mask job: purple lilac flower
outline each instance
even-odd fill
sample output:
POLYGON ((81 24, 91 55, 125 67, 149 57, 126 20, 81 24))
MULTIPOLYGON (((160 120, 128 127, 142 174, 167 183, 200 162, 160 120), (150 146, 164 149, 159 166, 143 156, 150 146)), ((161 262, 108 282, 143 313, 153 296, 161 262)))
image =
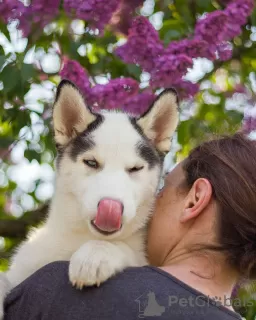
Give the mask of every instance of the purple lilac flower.
POLYGON ((233 53, 231 44, 227 43, 222 43, 218 45, 217 44, 217 48, 218 56, 221 61, 226 61, 231 59, 232 57, 232 53, 233 53))
POLYGON ((251 282, 247 279, 242 278, 234 287, 232 291, 232 298, 237 298, 239 294, 240 289, 248 287, 248 284, 249 286, 251 282))
POLYGON ((110 22, 112 27, 116 30, 124 34, 128 35, 128 32, 132 25, 132 21, 135 10, 143 4, 144 0, 131 0, 127 1, 123 0, 120 4, 119 8, 112 18, 110 22))
POLYGON ((32 29, 32 25, 35 24, 39 30, 41 30, 48 24, 58 15, 60 3, 60 0, 33 0, 29 6, 25 7, 22 13, 19 18, 19 27, 22 31, 24 36, 28 36, 33 30, 32 29))
POLYGON ((154 66, 154 61, 156 57, 160 56, 163 51, 163 46, 159 38, 158 32, 154 28, 148 20, 144 17, 141 16, 134 19, 131 29, 130 27, 127 43, 117 48, 115 52, 124 62, 129 63, 133 63, 138 64, 146 71, 150 71, 154 66))
POLYGON ((88 103, 94 108, 117 109, 121 107, 127 99, 137 94, 139 89, 139 83, 133 79, 129 78, 122 78, 110 80, 108 84, 104 85, 97 84, 91 88, 90 82, 86 71, 78 62, 73 60, 65 59, 63 68, 60 73, 61 79, 67 79, 71 81, 75 84, 85 96, 88 103))
POLYGON ((211 46, 209 46, 207 42, 203 40, 197 39, 183 39, 183 40, 171 42, 167 48, 166 47, 166 52, 173 55, 184 54, 192 58, 196 58, 200 57, 203 58, 207 58, 211 60, 214 60, 216 56, 215 55, 214 51, 211 46))
POLYGON ((223 39, 226 40, 230 40, 239 35, 242 31, 241 26, 245 24, 249 15, 250 15, 253 9, 254 5, 252 0, 238 0, 229 4, 225 10, 225 14, 226 13, 228 17, 226 34, 225 34, 223 39))
POLYGON ((147 92, 142 92, 132 97, 127 99, 127 101, 123 104, 122 109, 123 110, 128 113, 132 115, 137 116, 141 115, 146 112, 155 99, 155 95, 153 93, 147 92))
POLYGON ((16 0, 0 0, 0 20, 2 20, 6 23, 9 21, 16 19, 20 19, 19 18, 23 13, 25 9, 25 8, 24 4, 20 1, 16 0))
POLYGON ((133 79, 129 78, 121 78, 117 79, 110 80, 108 84, 104 85, 96 84, 91 90, 90 94, 89 103, 93 106, 110 110, 113 109, 120 109, 127 99, 138 93, 139 87, 138 82, 133 79))
POLYGON ((155 60, 155 68, 151 72, 151 78, 150 82, 151 86, 155 88, 164 87, 168 87, 180 81, 181 78, 187 73, 187 69, 193 66, 193 59, 184 54, 180 54, 178 55, 163 55, 156 59, 155 60))
POLYGON ((62 79, 66 79, 72 81, 80 90, 80 91, 86 95, 90 93, 90 84, 88 76, 85 70, 78 62, 74 60, 64 59, 64 64, 62 70, 60 71, 60 75, 62 79))
POLYGON ((240 25, 227 24, 227 30, 225 35, 225 39, 227 40, 231 40, 235 37, 241 34, 242 33, 242 29, 240 25))
POLYGON ((189 81, 185 80, 181 80, 174 85, 174 87, 177 91, 180 99, 182 100, 191 98, 197 94, 199 90, 199 84, 197 83, 193 83, 189 81))
POLYGON ((254 7, 253 0, 236 0, 229 3, 224 11, 218 10, 207 14, 206 17, 199 20, 196 25, 195 32, 195 38, 204 40, 210 44, 217 44, 223 42, 221 41, 230 40, 241 33, 241 26, 245 24, 254 7))
POLYGON ((104 27, 110 20, 113 14, 118 8, 119 4, 119 0, 85 0, 87 1, 81 0, 64 0, 64 8, 67 13, 75 16, 75 17, 89 22, 90 26, 94 28, 98 28, 101 31, 104 27))
POLYGON ((235 85, 234 89, 234 93, 246 94, 247 93, 247 89, 246 86, 240 83, 239 83, 235 85))
MULTIPOLYGON (((234 94, 246 94, 248 93, 247 90, 246 86, 245 86, 240 83, 236 84, 233 88, 229 90, 224 92, 224 94, 225 98, 229 98, 233 97, 234 94)), ((249 104, 251 102, 252 104, 255 103, 249 100, 248 101, 249 104)))
POLYGON ((241 26, 245 24, 249 15, 250 15, 253 9, 253 0, 236 0, 228 4, 226 9, 222 11, 215 11, 206 15, 206 17, 198 21, 195 28, 195 38, 198 39, 204 40, 207 42, 211 52, 217 52, 219 59, 223 61, 228 60, 232 57, 232 50, 229 43, 226 41, 232 39, 237 36, 242 32, 241 26))
POLYGON ((32 29, 32 24, 37 24, 37 27, 41 29, 46 25, 52 21, 59 11, 60 0, 33 0, 29 6, 25 6, 21 1, 17 0, 0 0, 0 16, 6 23, 11 20, 18 19, 19 21, 19 27, 22 31, 24 36, 28 36, 32 29))
POLYGON ((224 11, 216 10, 216 11, 209 13, 203 18, 198 21, 195 28, 195 38, 198 39, 203 40, 210 44, 216 44, 222 41, 223 41, 224 36, 227 29, 227 26, 228 16, 224 11))
POLYGON ((251 0, 237 0, 230 3, 225 10, 226 13, 229 17, 229 23, 236 25, 244 25, 246 22, 248 17, 251 13, 254 7, 253 1, 251 0))
POLYGON ((252 116, 246 116, 243 121, 242 131, 247 134, 248 134, 252 131, 256 130, 256 117, 252 116))

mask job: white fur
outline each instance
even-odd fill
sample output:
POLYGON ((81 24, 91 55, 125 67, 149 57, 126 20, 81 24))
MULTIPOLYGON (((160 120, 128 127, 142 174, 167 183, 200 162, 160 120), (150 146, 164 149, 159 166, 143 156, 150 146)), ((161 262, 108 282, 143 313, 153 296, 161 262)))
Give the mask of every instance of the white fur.
MULTIPOLYGON (((141 140, 141 136, 134 128, 125 114, 113 112, 104 112, 105 121, 90 135, 96 145, 91 150, 81 153, 75 161, 70 158, 69 153, 72 143, 68 144, 65 151, 56 175, 55 195, 52 200, 48 217, 44 224, 30 233, 26 241, 21 244, 13 258, 8 272, 4 281, 5 285, 1 285, 0 292, 0 320, 1 318, 1 304, 7 292, 40 268, 51 262, 59 260, 70 260, 69 277, 72 284, 79 288, 88 285, 99 284, 129 266, 141 266, 146 264, 144 245, 144 228, 153 208, 155 196, 160 174, 160 166, 149 169, 147 162, 136 153, 136 144, 141 140), (91 222, 95 217, 99 201, 106 197, 116 199, 122 202, 124 206, 122 226, 121 230, 111 235, 106 236, 98 232, 92 227, 91 222), (100 163, 101 169, 97 170, 88 167, 84 164, 83 159, 90 160, 94 158, 100 163), (144 166, 143 170, 129 174, 127 168, 144 166)), ((58 142, 70 140, 65 138, 64 127, 57 138, 58 142)))
POLYGON ((135 145, 141 138, 123 113, 104 114, 106 120, 92 135, 96 144, 95 148, 79 156, 76 162, 72 161, 66 152, 62 161, 56 177, 56 190, 51 205, 49 216, 44 225, 36 229, 29 234, 28 239, 18 249, 12 260, 10 268, 6 275, 13 288, 41 267, 51 262, 59 260, 70 260, 70 279, 73 284, 79 287, 101 283, 116 273, 129 266, 141 266, 146 264, 143 241, 144 237, 142 229, 145 225, 152 208, 159 176, 159 166, 149 171, 146 167, 148 165, 135 153, 135 145), (117 199, 124 203, 123 222, 123 228, 115 234, 108 236, 101 235, 92 227, 90 222, 95 216, 98 202, 105 197, 117 199), (104 166, 103 170, 95 174, 93 169, 86 168, 82 160, 93 156, 104 166), (124 169, 139 165, 145 165, 145 169, 140 172, 128 175, 124 169))
MULTIPOLYGON (((39 268, 50 262, 58 260, 70 260, 74 252, 79 249, 83 265, 85 258, 83 251, 88 251, 87 263, 91 258, 89 244, 93 247, 93 241, 88 240, 98 240, 107 241, 119 247, 119 241, 123 240, 122 249, 120 253, 121 257, 126 252, 130 257, 126 259, 127 265, 140 265, 147 262, 140 257, 143 250, 141 243, 142 237, 141 231, 134 233, 144 226, 152 209, 153 201, 159 176, 159 166, 149 172, 147 169, 129 176, 124 169, 142 164, 142 159, 136 155, 135 146, 140 139, 139 135, 133 128, 126 115, 120 113, 104 114, 106 120, 92 135, 97 147, 80 155, 76 162, 70 159, 67 150, 61 163, 56 179, 56 191, 52 203, 48 219, 42 227, 35 230, 30 234, 27 241, 22 244, 13 259, 7 276, 14 287, 39 268), (122 229, 113 235, 105 236, 97 232, 91 225, 97 211, 97 206, 100 200, 105 197, 121 200, 124 206, 122 229), (105 167, 95 175, 94 169, 87 168, 82 160, 93 156, 105 167), (84 243, 88 244, 84 250, 80 248, 84 243), (131 236, 139 241, 129 241, 131 236), (131 248, 136 254, 131 254, 131 248)), ((108 255, 119 272, 120 266, 118 250, 114 249, 115 255, 108 255)), ((96 283, 96 279, 90 279, 91 284, 96 283)), ((78 251, 74 256, 77 260, 78 251)))

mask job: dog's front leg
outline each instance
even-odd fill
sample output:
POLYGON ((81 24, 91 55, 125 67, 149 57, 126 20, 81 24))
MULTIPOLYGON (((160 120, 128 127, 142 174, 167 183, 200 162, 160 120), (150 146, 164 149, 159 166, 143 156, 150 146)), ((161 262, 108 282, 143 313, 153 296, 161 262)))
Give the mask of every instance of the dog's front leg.
POLYGON ((80 289, 84 286, 98 285, 117 273, 130 266, 139 266, 140 263, 137 258, 133 250, 129 246, 122 242, 111 242, 100 240, 90 240, 78 249, 71 257, 69 269, 69 277, 72 284, 80 289))

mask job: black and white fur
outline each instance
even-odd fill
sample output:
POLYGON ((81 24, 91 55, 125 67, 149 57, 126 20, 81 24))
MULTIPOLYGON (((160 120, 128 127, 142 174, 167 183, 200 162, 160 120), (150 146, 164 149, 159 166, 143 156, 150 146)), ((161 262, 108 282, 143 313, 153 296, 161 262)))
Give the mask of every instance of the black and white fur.
POLYGON ((55 194, 52 200, 48 217, 43 225, 30 233, 26 241, 21 244, 13 258, 8 272, 0 278, 0 303, 2 303, 8 290, 17 285, 37 270, 50 262, 61 260, 70 260, 69 277, 72 284, 79 288, 102 283, 115 274, 130 266, 141 266, 147 263, 145 255, 144 240, 144 228, 152 211, 162 166, 162 155, 169 151, 172 137, 178 122, 178 103, 176 93, 172 90, 166 90, 160 94, 151 107, 141 118, 135 119, 124 113, 115 111, 106 111, 96 114, 88 108, 77 88, 69 81, 63 80, 58 87, 53 110, 53 117, 54 137, 58 149, 55 194), (94 228, 91 222, 94 218, 98 202, 105 197, 117 199, 123 203, 122 229, 113 234, 103 234, 94 228), (83 160, 96 160, 99 166, 95 168, 88 167, 83 160))

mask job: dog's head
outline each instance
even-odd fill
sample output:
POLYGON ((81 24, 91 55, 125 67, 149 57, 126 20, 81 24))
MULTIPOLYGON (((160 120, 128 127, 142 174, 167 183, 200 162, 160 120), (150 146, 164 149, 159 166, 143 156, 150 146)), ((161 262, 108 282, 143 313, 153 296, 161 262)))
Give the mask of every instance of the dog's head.
POLYGON ((144 225, 152 209, 162 167, 163 154, 169 151, 171 143, 171 138, 176 128, 178 121, 178 101, 176 93, 172 90, 166 90, 160 94, 148 111, 137 120, 124 113, 115 111, 108 111, 97 113, 93 113, 86 104, 78 89, 69 81, 63 80, 58 87, 53 112, 53 122, 55 141, 58 149, 57 164, 57 192, 64 203, 70 201, 76 204, 77 211, 69 214, 74 214, 74 219, 83 220, 94 235, 101 236, 116 237, 116 235, 127 235, 144 225))

